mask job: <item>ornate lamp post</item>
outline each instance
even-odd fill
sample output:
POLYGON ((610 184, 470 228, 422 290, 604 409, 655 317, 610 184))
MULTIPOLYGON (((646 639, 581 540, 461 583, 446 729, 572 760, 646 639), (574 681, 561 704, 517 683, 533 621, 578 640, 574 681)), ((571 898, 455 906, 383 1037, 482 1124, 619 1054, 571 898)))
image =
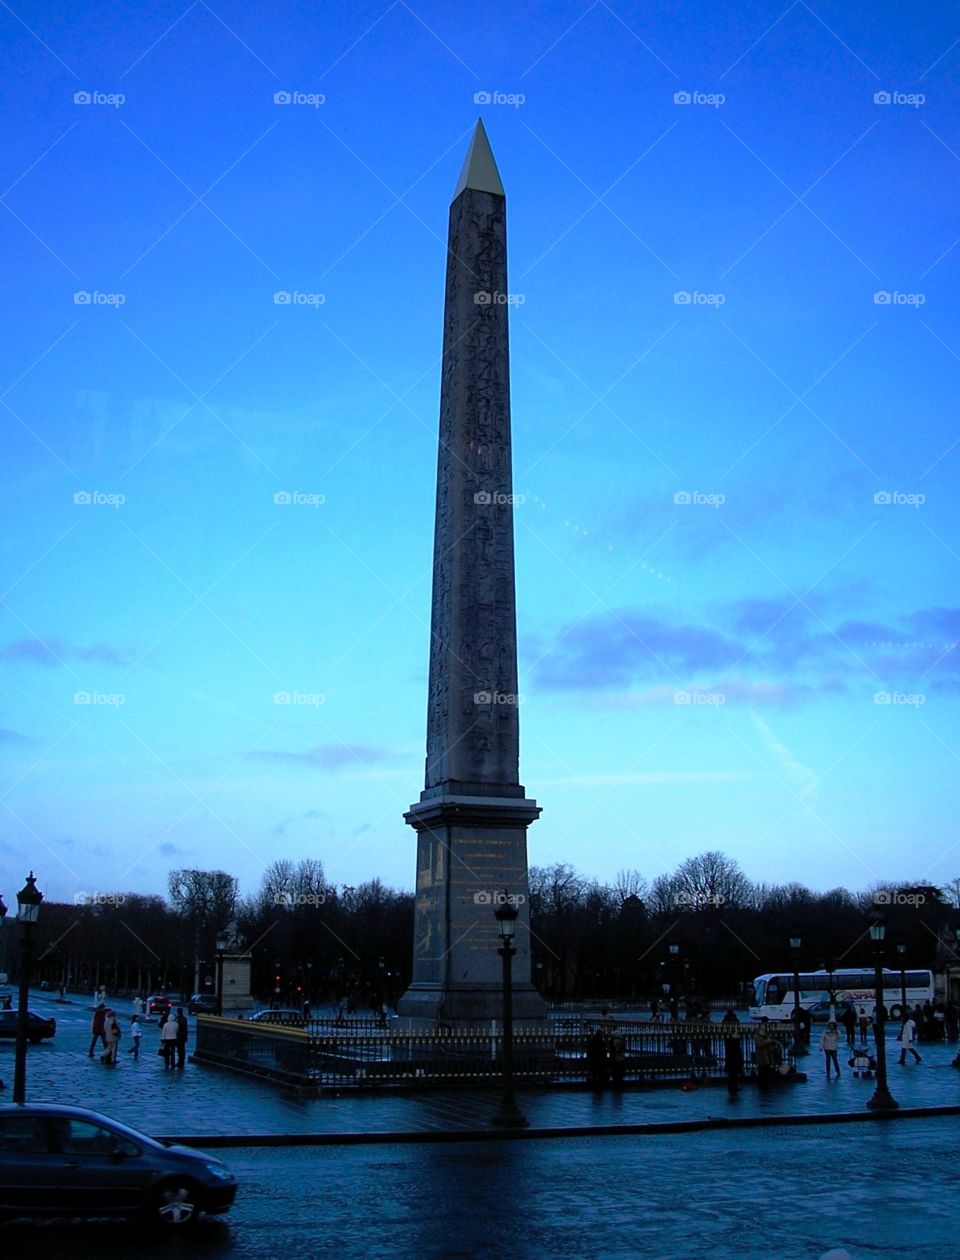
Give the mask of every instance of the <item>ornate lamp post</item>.
POLYGON ((677 1018, 679 1014, 678 974, 680 946, 676 940, 671 939, 668 943, 669 963, 668 977, 670 982, 668 987, 670 1002, 670 1013, 672 1018, 677 1018))
POLYGON ((793 1016, 794 1026, 794 1056, 807 1054, 801 1021, 799 962, 802 939, 798 932, 794 931, 789 940, 793 971, 793 982, 794 1004, 793 1016))
POLYGON ((832 957, 828 957, 821 964, 822 969, 827 971, 828 975, 828 987, 829 1019, 836 1023, 836 996, 833 973, 835 968, 835 961, 832 957))
POLYGON ((907 950, 906 943, 897 943, 896 949, 899 958, 900 968, 901 1008, 901 1019, 905 1020, 907 1016, 906 982, 905 961, 907 950))
POLYGON ((503 960, 503 1011, 502 1015, 503 1033, 502 1045, 503 1091, 499 1108, 492 1120, 492 1124, 499 1127, 525 1127, 529 1122, 516 1105, 513 1090, 513 1027, 512 1004, 512 959, 516 952, 513 943, 519 911, 510 903, 505 892, 503 901, 494 912, 498 927, 501 943, 498 952, 503 960))
POLYGON ((223 1016, 223 988, 224 956, 229 948, 230 943, 226 932, 222 929, 217 935, 215 943, 216 953, 217 980, 216 987, 216 1016, 223 1016))
POLYGON ((12 1102, 25 1103, 26 1067, 26 1055, 28 1036, 29 975, 32 930, 39 917, 39 911, 43 896, 36 888, 34 875, 31 871, 22 890, 17 895, 18 910, 17 918, 21 925, 21 941, 18 1014, 15 1057, 15 1066, 12 1102))
POLYGON ((875 946, 874 968, 875 974, 875 1025, 877 1072, 877 1083, 874 1093, 866 1104, 869 1109, 892 1110, 897 1109, 900 1105, 892 1098, 887 1085, 885 1030, 885 1016, 882 966, 883 960, 883 946, 886 928, 886 919, 881 911, 874 911, 871 916, 870 934, 875 946))

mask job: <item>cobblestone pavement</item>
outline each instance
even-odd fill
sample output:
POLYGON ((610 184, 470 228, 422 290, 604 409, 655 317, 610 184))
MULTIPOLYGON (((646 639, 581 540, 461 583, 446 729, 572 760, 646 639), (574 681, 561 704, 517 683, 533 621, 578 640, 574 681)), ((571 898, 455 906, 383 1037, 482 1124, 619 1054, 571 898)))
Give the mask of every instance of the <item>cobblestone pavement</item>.
MULTIPOLYGON (((156 1023, 147 1024, 139 1063, 125 1053, 130 1038, 123 1036, 119 1065, 112 1070, 87 1057, 91 1003, 87 997, 62 1005, 41 994, 33 994, 30 1008, 59 1020, 56 1039, 28 1049, 27 1098, 90 1106, 153 1133, 178 1134, 445 1131, 487 1127, 497 1100, 494 1091, 448 1091, 444 1093, 353 1095, 304 1099, 290 1095, 280 1087, 189 1062, 183 1071, 166 1071, 156 1053, 159 1037, 156 1023)), ((845 1065, 840 1080, 825 1081, 822 1057, 814 1051, 800 1063, 810 1076, 806 1083, 774 1085, 765 1094, 750 1082, 732 1099, 723 1085, 710 1085, 688 1092, 677 1086, 596 1095, 586 1090, 520 1090, 517 1097, 532 1125, 546 1127, 644 1123, 724 1117, 862 1112, 874 1082, 855 1079, 845 1065)), ((923 1064, 897 1067, 897 1047, 890 1040, 888 1052, 890 1090, 902 1106, 960 1105, 960 1072, 948 1066, 958 1047, 949 1045, 920 1046, 923 1064)), ((10 1084, 13 1072, 13 1042, 0 1042, 0 1077, 10 1084)), ((128 1002, 117 1002, 126 1034, 128 1002)))

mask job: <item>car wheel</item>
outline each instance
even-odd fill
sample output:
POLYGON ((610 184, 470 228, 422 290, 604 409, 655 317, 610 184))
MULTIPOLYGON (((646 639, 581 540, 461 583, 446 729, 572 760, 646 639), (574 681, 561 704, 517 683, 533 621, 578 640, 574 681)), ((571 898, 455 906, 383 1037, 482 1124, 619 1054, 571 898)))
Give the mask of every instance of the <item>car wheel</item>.
POLYGON ((190 1182, 179 1180, 165 1183, 157 1190, 152 1201, 150 1215, 165 1227, 182 1227, 194 1222, 198 1214, 196 1189, 190 1182))

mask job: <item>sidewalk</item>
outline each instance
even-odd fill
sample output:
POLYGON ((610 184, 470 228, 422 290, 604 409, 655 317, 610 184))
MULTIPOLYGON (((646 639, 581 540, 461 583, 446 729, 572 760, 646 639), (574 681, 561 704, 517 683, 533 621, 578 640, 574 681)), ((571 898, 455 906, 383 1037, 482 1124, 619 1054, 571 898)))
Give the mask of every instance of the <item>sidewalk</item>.
MULTIPOLYGON (((316 1098, 295 1098, 276 1086, 189 1061, 184 1071, 166 1071, 156 1053, 159 1038, 156 1024, 146 1024, 140 1062, 125 1053, 130 1044, 125 1002, 117 1000, 124 1034, 118 1066, 112 1070, 87 1057, 91 1003, 88 995, 60 1005, 47 994, 33 993, 30 1008, 59 1021, 56 1039, 28 1049, 27 1098, 92 1107, 152 1133, 188 1135, 338 1135, 457 1134, 488 1129, 498 1101, 496 1090, 452 1090, 441 1093, 346 1094, 316 1098)), ((520 1089, 516 1096, 532 1128, 570 1131, 621 1126, 684 1125, 710 1120, 766 1119, 863 1114, 875 1082, 855 1079, 844 1064, 840 1080, 825 1081, 821 1055, 813 1052, 798 1064, 810 1076, 806 1083, 775 1083, 764 1093, 751 1081, 731 1097, 723 1083, 691 1089, 687 1083, 595 1094, 586 1089, 520 1089)), ((960 1106, 960 1072, 948 1066, 957 1052, 956 1044, 920 1046, 923 1064, 897 1067, 897 1046, 888 1041, 888 1071, 890 1090, 903 1109, 960 1106)), ((13 1041, 0 1041, 0 1077, 10 1086, 13 1073, 13 1041)))

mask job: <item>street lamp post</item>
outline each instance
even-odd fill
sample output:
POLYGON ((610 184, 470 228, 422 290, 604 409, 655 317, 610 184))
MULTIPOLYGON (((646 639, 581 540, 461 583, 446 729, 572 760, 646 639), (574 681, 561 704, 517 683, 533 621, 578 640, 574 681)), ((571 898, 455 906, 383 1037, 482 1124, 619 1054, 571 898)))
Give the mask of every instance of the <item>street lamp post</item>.
POLYGON ((512 959, 516 952, 513 943, 518 915, 516 907, 510 903, 505 892, 503 901, 494 912, 502 946, 497 950, 503 960, 502 977, 503 993, 502 1032, 502 1068, 503 1090, 500 1105, 492 1120, 492 1124, 499 1127, 525 1127, 529 1122, 516 1105, 513 1090, 513 1025, 512 1002, 512 959))
POLYGON ((223 1016, 223 990, 224 956, 229 946, 229 941, 226 932, 222 931, 217 934, 215 943, 217 971, 216 998, 216 1016, 223 1016))
POLYGON ((907 948, 906 944, 901 942, 896 947, 900 965, 901 1008, 901 1019, 906 1020, 907 1014, 905 958, 907 952, 907 948))
POLYGON ((796 930, 791 936, 789 941, 793 968, 793 983, 794 1005, 793 1017, 795 1033, 794 1042, 794 1057, 807 1053, 801 1022, 799 962, 802 939, 796 930))
POLYGON ((680 946, 676 940, 670 940, 667 945, 670 958, 669 973, 670 983, 669 987, 670 1009, 671 1018, 679 1018, 678 970, 680 946))
POLYGON ((874 965, 875 977, 875 1026, 877 1073, 877 1083, 874 1093, 865 1106, 871 1109, 884 1110, 896 1110, 899 1106, 890 1093, 887 1084, 885 1030, 885 1018, 882 964, 883 960, 883 945, 886 928, 886 919, 881 911, 874 911, 871 917, 870 933, 875 949, 874 965))
POLYGON ((29 979, 31 939, 32 930, 39 917, 39 911, 43 896, 36 888, 34 875, 31 871, 22 890, 17 895, 18 910, 17 918, 21 925, 21 940, 18 1014, 15 1057, 15 1065, 12 1101, 16 1103, 25 1103, 26 1069, 26 1056, 28 1032, 29 979))
POLYGON ((822 962, 822 969, 827 971, 828 975, 828 987, 829 1019, 836 1023, 836 995, 834 983, 834 978, 835 960, 831 957, 822 962))

